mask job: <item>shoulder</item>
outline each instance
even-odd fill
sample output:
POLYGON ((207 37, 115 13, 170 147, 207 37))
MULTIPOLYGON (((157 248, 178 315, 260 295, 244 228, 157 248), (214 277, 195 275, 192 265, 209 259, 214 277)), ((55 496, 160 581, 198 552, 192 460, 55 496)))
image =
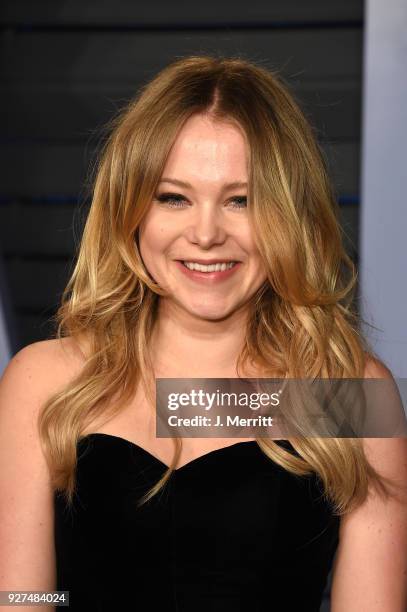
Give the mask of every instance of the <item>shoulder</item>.
MULTIPOLYGON (((77 347, 70 339, 53 339, 33 343, 22 348, 10 360, 0 378, 0 465, 13 467, 1 473, 0 482, 2 487, 13 472, 18 483, 34 482, 33 473, 38 476, 37 487, 47 487, 48 472, 38 430, 39 416, 46 401, 65 387, 71 378, 79 372, 83 362, 77 347)), ((13 487, 11 478, 8 491, 12 491, 13 487)))
POLYGON ((84 341, 79 341, 71 337, 49 339, 35 342, 25 346, 18 351, 10 360, 4 371, 4 375, 29 367, 40 369, 44 366, 51 367, 52 372, 81 365, 84 361, 84 341))
POLYGON ((365 359, 364 378, 373 378, 394 379, 393 375, 390 369, 378 358, 370 353, 366 352, 365 355, 365 359))
MULTIPOLYGON (((403 465, 407 459, 407 440, 405 437, 379 438, 362 438, 362 441, 366 456, 369 461, 378 472, 391 477, 399 473, 407 478, 407 472, 403 465)), ((394 411, 394 415, 397 416, 399 410, 404 411, 399 399, 400 398, 395 379, 390 369, 378 358, 370 354, 366 354, 366 358, 364 374, 364 379, 381 379, 386 382, 381 391, 386 399, 386 409, 390 414, 390 410, 394 411)))
POLYGON ((18 419, 20 414, 22 419, 33 417, 47 397, 61 388, 73 377, 79 372, 85 360, 77 343, 69 338, 43 340, 27 345, 18 351, 9 361, 0 378, 0 423, 6 418, 18 419))
POLYGON ((18 351, 9 361, 2 375, 0 389, 3 394, 12 391, 23 391, 22 385, 28 385, 32 391, 34 389, 39 389, 45 384, 52 379, 55 372, 59 365, 59 351, 54 340, 46 340, 37 342, 27 345, 18 351))

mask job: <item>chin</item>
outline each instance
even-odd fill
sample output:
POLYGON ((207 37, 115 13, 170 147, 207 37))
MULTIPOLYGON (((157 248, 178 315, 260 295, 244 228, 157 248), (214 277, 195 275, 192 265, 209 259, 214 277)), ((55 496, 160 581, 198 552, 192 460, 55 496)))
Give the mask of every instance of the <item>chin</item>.
POLYGON ((220 307, 206 308, 200 307, 192 308, 188 307, 190 308, 186 308, 190 314, 201 319, 206 320, 210 320, 214 321, 223 319, 228 316, 231 312, 230 308, 220 307))

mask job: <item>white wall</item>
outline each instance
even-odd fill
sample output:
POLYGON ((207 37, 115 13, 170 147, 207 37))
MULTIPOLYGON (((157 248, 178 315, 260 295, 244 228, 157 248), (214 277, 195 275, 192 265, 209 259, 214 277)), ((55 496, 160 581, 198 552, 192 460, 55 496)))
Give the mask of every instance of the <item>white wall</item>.
POLYGON ((390 368, 395 376, 407 378, 407 132, 407 0, 366 0, 365 8, 364 71, 362 156, 360 263, 361 314, 366 321, 380 329, 374 330, 364 327, 375 350, 390 368))

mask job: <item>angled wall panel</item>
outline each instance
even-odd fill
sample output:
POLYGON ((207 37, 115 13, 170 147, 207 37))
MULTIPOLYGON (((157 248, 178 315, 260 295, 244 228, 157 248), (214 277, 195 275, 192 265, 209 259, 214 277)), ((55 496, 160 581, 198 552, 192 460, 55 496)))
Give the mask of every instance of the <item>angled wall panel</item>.
POLYGON ((406 177, 407 163, 406 145, 407 141, 407 3, 403 0, 390 0, 385 3, 380 0, 367 0, 367 26, 365 34, 365 60, 362 173, 362 193, 360 247, 361 311, 365 321, 370 325, 365 327, 374 349, 396 376, 407 377, 407 257, 406 253, 407 215, 406 177))

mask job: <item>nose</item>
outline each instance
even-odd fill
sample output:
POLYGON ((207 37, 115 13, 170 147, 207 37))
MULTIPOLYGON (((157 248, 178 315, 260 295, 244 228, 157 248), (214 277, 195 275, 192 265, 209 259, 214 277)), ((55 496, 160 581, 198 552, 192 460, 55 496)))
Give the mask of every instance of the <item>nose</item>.
POLYGON ((195 208, 191 217, 186 232, 187 237, 189 241, 200 246, 204 249, 208 249, 215 244, 221 244, 225 241, 227 234, 226 221, 218 208, 208 203, 204 205, 195 208))

